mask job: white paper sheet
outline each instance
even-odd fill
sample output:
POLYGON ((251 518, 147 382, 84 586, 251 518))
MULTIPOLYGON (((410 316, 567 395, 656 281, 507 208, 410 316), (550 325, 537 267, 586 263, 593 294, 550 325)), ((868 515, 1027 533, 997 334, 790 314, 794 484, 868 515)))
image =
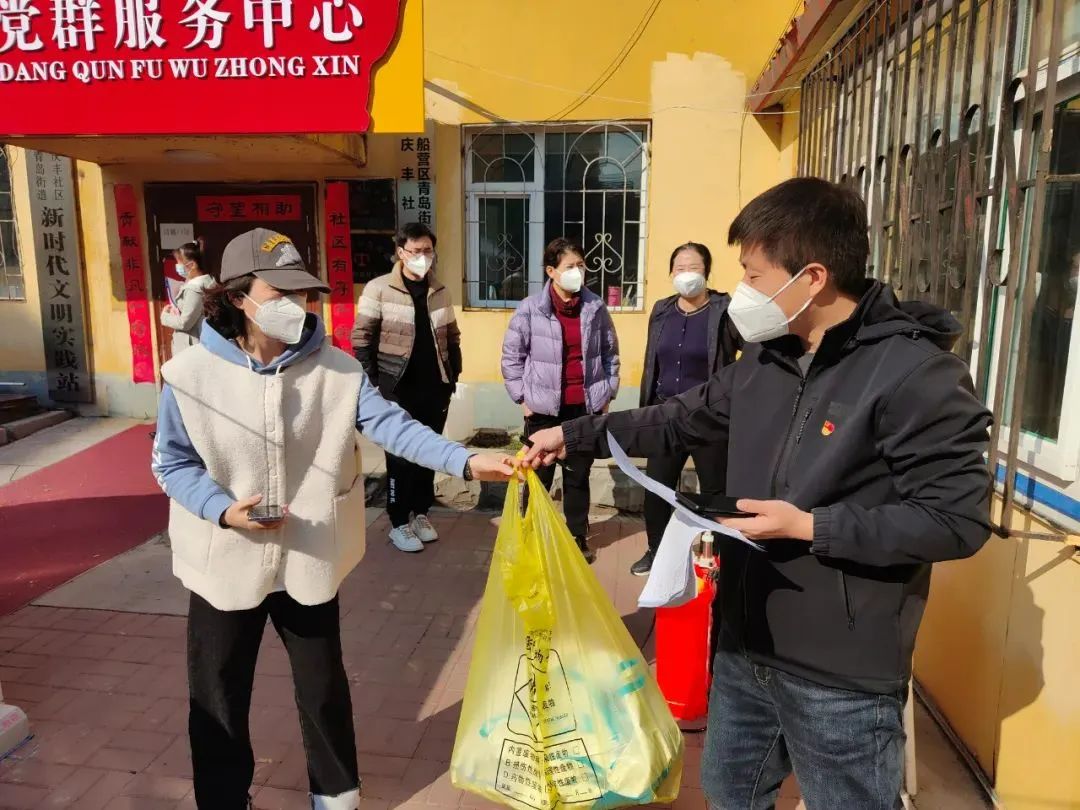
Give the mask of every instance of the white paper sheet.
POLYGON ((607 437, 612 457, 621 471, 634 481, 672 506, 674 511, 660 545, 648 580, 639 599, 639 607, 674 607, 689 601, 696 593, 696 584, 692 564, 692 545, 695 538, 703 531, 734 538, 761 552, 762 547, 746 538, 741 532, 727 528, 716 522, 692 512, 679 503, 673 490, 649 478, 632 463, 609 431, 607 437))

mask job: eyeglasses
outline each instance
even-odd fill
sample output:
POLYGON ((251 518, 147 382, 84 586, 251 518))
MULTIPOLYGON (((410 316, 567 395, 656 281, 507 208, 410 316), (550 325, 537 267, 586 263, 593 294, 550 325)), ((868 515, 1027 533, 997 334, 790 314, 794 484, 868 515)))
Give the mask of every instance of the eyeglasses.
POLYGON ((436 254, 435 249, 412 250, 404 247, 400 249, 406 254, 410 256, 422 256, 428 258, 434 258, 436 254))

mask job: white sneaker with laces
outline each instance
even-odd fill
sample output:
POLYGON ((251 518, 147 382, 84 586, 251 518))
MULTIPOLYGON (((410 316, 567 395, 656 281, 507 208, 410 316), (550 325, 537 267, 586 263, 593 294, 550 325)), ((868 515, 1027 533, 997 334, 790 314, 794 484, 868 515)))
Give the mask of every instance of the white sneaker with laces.
POLYGON ((410 525, 404 525, 392 529, 389 535, 390 541, 398 550, 409 553, 423 552, 424 548, 423 544, 414 532, 410 525))
POLYGON ((418 538, 424 543, 429 543, 436 542, 439 538, 439 534, 425 514, 417 514, 411 522, 410 526, 418 538))

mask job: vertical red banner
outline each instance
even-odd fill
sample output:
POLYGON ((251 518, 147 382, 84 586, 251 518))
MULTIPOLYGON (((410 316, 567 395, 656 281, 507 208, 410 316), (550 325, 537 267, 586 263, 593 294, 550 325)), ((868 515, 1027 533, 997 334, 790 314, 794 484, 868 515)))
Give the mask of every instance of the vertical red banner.
POLYGON ((331 291, 330 297, 331 309, 331 330, 334 345, 351 354, 351 334, 355 318, 355 302, 353 296, 353 279, 348 184, 344 182, 332 182, 327 184, 326 199, 326 213, 328 280, 331 291))
POLYGON ((126 298, 133 366, 133 382, 140 383, 155 381, 151 322, 145 270, 141 246, 141 231, 138 215, 136 198, 133 187, 127 184, 118 184, 114 188, 124 286, 126 298))

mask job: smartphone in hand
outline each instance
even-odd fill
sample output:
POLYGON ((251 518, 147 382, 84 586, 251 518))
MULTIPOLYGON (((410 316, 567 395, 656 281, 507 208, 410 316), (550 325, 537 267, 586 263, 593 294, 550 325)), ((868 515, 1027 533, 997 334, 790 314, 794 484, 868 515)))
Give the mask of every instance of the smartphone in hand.
POLYGON ((281 506, 268 506, 260 504, 250 509, 248 513, 248 519, 252 522, 260 524, 271 524, 279 522, 285 518, 286 512, 281 506))
POLYGON ((676 499, 680 505, 700 516, 714 520, 735 517, 753 517, 750 513, 740 511, 737 507, 737 498, 726 496, 711 496, 706 499, 699 495, 691 495, 676 491, 676 499))

